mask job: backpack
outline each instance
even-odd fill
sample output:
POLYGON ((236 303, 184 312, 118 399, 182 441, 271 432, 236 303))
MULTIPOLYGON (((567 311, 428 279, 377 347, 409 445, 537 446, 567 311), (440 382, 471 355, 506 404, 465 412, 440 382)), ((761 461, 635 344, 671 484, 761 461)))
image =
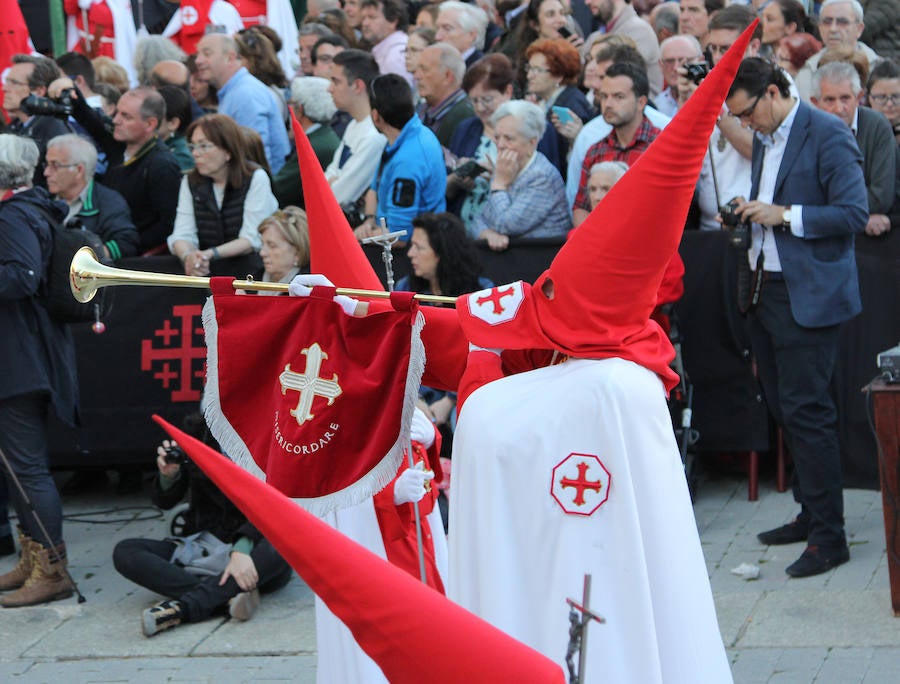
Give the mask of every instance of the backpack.
POLYGON ((54 320, 61 323, 97 322, 104 311, 104 291, 98 291, 90 302, 82 303, 75 299, 71 290, 69 273, 71 262, 76 252, 83 246, 89 246, 100 260, 105 253, 103 240, 95 233, 75 225, 68 227, 56 220, 43 207, 35 207, 46 219, 51 226, 52 238, 52 249, 47 272, 47 277, 38 299, 54 320))

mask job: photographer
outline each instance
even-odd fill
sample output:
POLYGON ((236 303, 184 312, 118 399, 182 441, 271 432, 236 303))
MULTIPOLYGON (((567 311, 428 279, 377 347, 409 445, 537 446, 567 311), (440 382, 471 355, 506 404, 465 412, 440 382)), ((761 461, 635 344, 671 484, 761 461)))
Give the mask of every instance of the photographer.
POLYGON ((113 550, 113 560, 117 571, 133 582, 170 598, 142 612, 142 632, 148 637, 183 623, 201 621, 215 614, 229 613, 234 619, 249 620, 258 605, 260 593, 275 591, 288 583, 292 575, 291 568, 227 498, 184 454, 176 443, 165 440, 157 450, 158 476, 154 488, 153 503, 164 510, 172 509, 187 493, 189 502, 180 536, 160 540, 136 538, 120 541, 113 550))
MULTIPOLYGON (((734 197, 747 197, 750 189, 753 132, 723 108, 723 113, 718 119, 710 139, 709 148, 698 183, 698 199, 701 215, 701 230, 716 230, 720 227, 715 217, 720 207, 734 197)), ((732 5, 716 12, 710 21, 706 47, 706 64, 687 64, 679 70, 678 93, 681 105, 692 96, 698 85, 740 35, 755 19, 755 13, 745 5, 732 5)), ((762 30, 760 25, 754 33, 744 56, 755 57, 760 49, 762 30)))
POLYGON ((28 137, 35 141, 38 147, 40 156, 32 181, 34 186, 46 188, 46 181, 44 176, 45 158, 47 142, 52 138, 70 132, 65 120, 65 113, 62 119, 58 118, 59 113, 44 111, 45 108, 34 109, 33 105, 54 105, 46 101, 34 103, 35 98, 45 98, 50 84, 62 75, 56 64, 48 58, 22 54, 17 54, 12 57, 12 65, 6 73, 3 84, 4 97, 3 106, 11 117, 11 124, 7 132, 28 137))

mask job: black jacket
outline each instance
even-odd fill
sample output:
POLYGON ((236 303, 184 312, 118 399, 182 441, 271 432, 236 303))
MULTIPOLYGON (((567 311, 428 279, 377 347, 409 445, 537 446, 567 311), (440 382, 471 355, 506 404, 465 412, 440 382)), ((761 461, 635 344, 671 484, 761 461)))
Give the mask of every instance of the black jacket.
POLYGON ((38 206, 61 221, 66 215, 65 203, 53 201, 43 188, 33 188, 18 193, 0 204, 0 333, 0 400, 34 392, 48 392, 57 416, 67 424, 75 425, 77 421, 78 388, 74 346, 68 326, 53 321, 36 297, 46 274, 52 247, 51 228, 38 206))
POLYGON ((77 220, 81 227, 97 234, 104 242, 109 250, 112 260, 139 255, 140 237, 131 219, 131 212, 124 198, 117 192, 92 181, 85 196, 85 200, 78 214, 69 221, 69 224, 77 220))

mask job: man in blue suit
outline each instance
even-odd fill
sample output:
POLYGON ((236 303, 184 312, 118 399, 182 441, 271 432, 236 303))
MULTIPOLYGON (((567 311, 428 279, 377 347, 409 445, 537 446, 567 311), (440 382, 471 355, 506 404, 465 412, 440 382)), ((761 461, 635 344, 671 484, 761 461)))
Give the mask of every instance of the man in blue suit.
POLYGON ((751 340, 765 397, 776 420, 781 424, 795 464, 794 495, 802 510, 790 524, 757 535, 764 544, 786 544, 807 540, 807 549, 786 571, 791 577, 815 576, 849 560, 844 525, 840 458, 836 427, 836 409, 828 391, 835 364, 839 325, 861 311, 854 250, 854 234, 864 231, 868 216, 866 191, 858 146, 846 124, 791 96, 789 80, 779 68, 759 58, 747 58, 742 63, 726 101, 730 113, 755 131, 752 161, 752 185, 750 201, 740 201, 736 210, 742 220, 752 225, 752 243, 748 255, 756 287, 762 287, 750 315, 751 340))

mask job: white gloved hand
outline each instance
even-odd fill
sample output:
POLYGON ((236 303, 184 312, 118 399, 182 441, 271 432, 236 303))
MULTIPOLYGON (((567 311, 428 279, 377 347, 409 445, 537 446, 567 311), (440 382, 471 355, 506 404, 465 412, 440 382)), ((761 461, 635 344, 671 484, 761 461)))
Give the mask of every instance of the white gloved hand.
MULTIPOLYGON (((313 287, 317 286, 334 287, 334 285, 328 278, 321 274, 301 274, 294 277, 291 282, 289 288, 290 296, 310 297, 313 287)), ((340 305, 343 311, 348 315, 354 315, 358 301, 345 295, 336 295, 332 300, 340 305)))
POLYGON ((435 428, 432 422, 420 408, 416 407, 411 422, 411 432, 410 436, 412 440, 421 443, 427 450, 431 447, 435 440, 435 428))
POLYGON ((326 277, 321 274, 301 274, 294 277, 291 282, 289 288, 289 294, 292 296, 309 297, 314 286, 319 286, 334 287, 333 283, 326 277))
POLYGON ((418 462, 415 466, 404 471, 396 480, 394 486, 394 501, 395 505, 421 501, 426 492, 425 483, 434 478, 433 471, 424 471, 424 463, 418 462))

